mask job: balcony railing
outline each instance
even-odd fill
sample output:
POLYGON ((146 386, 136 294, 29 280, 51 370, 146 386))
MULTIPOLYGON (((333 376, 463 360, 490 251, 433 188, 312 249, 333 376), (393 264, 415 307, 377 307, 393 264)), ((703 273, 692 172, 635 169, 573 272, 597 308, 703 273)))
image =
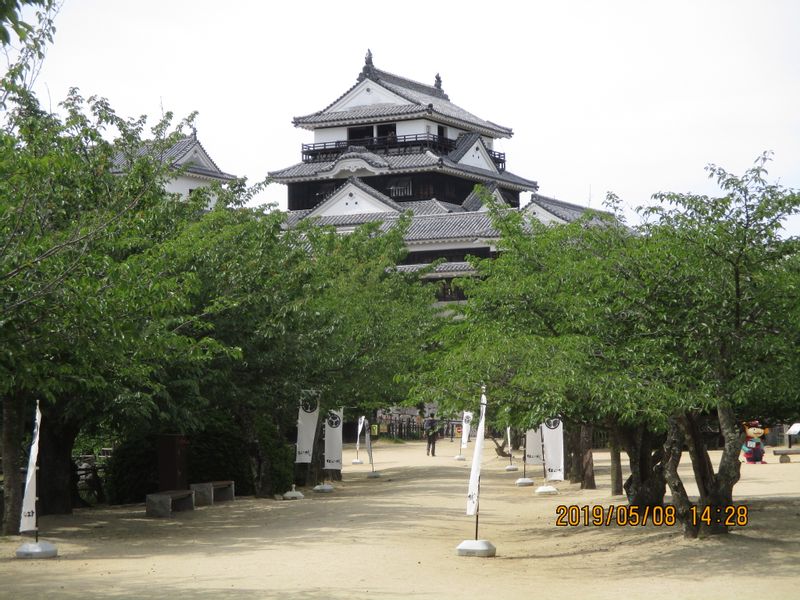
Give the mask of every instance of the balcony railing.
POLYGON ((499 171, 504 171, 506 166, 505 159, 505 153, 498 152, 488 149, 486 149, 499 171))
MULTIPOLYGON (((334 159, 346 151, 350 146, 360 146, 377 153, 401 153, 419 150, 432 150, 442 153, 447 153, 455 149, 456 141, 448 138, 428 133, 397 136, 393 135, 307 144, 302 144, 302 162, 313 162, 334 159)), ((505 154, 489 150, 489 154, 499 170, 505 170, 505 154)))

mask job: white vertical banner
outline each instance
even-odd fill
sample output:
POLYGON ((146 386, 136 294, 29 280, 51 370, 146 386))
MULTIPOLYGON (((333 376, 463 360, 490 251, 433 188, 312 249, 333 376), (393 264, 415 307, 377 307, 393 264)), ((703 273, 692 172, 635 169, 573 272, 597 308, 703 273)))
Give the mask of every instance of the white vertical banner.
POLYGON ((559 417, 545 420, 541 428, 544 448, 544 458, 547 481, 564 481, 564 475, 563 428, 563 423, 559 417))
POLYGON ((38 458, 39 435, 41 420, 41 414, 38 401, 37 401, 33 434, 29 457, 22 507, 20 523, 20 533, 28 531, 38 531, 36 513, 36 507, 37 485, 36 470, 38 458))
POLYGON ((485 395, 482 391, 479 421, 476 433, 468 490, 466 514, 471 515, 477 514, 479 501, 479 485, 485 430, 485 415, 487 400, 485 395))
POLYGON ((342 470, 342 435, 343 409, 329 411, 326 417, 325 426, 325 448, 324 452, 325 460, 325 469, 338 470, 342 470))
POLYGON ((526 435, 526 440, 525 444, 526 448, 525 455, 525 463, 529 465, 540 465, 544 464, 544 460, 542 452, 542 436, 540 427, 527 430, 526 435))
POLYGON ((360 446, 360 441, 362 429, 364 428, 364 424, 366 420, 365 416, 360 416, 358 422, 357 436, 356 443, 356 452, 358 453, 360 446))
POLYGON ((461 448, 464 449, 468 448, 468 443, 471 425, 473 418, 473 413, 469 411, 464 411, 462 421, 462 431, 461 448))
POLYGON ((297 432, 296 463, 311 463, 314 438, 316 431, 319 413, 319 409, 318 402, 314 399, 307 399, 302 402, 298 411, 297 432))
POLYGON ((512 448, 511 429, 509 425, 507 428, 507 442, 509 455, 513 454, 512 453, 512 448))
POLYGON ((369 421, 365 419, 364 423, 365 433, 365 444, 367 451, 369 459, 369 464, 373 466, 373 458, 372 451, 371 436, 370 425, 369 421))

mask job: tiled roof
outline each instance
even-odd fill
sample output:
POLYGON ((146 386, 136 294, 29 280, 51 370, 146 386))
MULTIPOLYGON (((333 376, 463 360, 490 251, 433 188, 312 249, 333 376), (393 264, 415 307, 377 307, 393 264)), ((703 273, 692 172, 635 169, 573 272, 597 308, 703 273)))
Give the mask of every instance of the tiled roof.
MULTIPOLYGON (((185 172, 209 178, 225 180, 234 180, 238 177, 222 172, 199 141, 194 135, 183 137, 170 147, 157 154, 153 148, 154 143, 145 141, 136 149, 135 157, 140 157, 148 155, 158 158, 161 162, 166 163, 175 168, 182 168, 185 172), (179 161, 185 157, 191 150, 199 146, 216 170, 211 170, 192 163, 178 166, 179 161)), ((124 153, 118 151, 113 160, 115 169, 120 170, 127 168, 127 158, 124 153)))
POLYGON ((394 92, 420 106, 432 106, 433 112, 492 132, 502 137, 510 137, 514 134, 511 129, 480 118, 460 107, 445 99, 436 97, 429 94, 420 92, 405 86, 394 84, 379 78, 377 82, 394 92))
POLYGON ((430 114, 446 121, 451 120, 466 128, 477 128, 490 135, 502 137, 510 137, 514 134, 511 129, 480 118, 452 103, 440 87, 428 85, 378 69, 368 62, 360 74, 357 83, 325 109, 309 115, 295 117, 293 121, 296 126, 337 125, 352 123, 378 118, 402 116, 408 118, 430 114), (347 94, 364 79, 369 79, 412 103, 407 105, 399 105, 386 103, 355 107, 343 111, 325 112, 347 94))
MULTIPOLYGON (((444 262, 439 264, 433 268, 430 274, 453 276, 463 274, 472 274, 477 271, 469 262, 463 261, 455 261, 453 262, 444 262)), ((401 265, 395 267, 397 271, 401 272, 412 273, 417 272, 423 269, 430 267, 430 264, 423 264, 401 265)))
POLYGON ((409 90, 424 94, 445 100, 449 100, 448 94, 444 93, 442 88, 423 83, 385 71, 376 68, 371 64, 366 64, 357 78, 359 82, 366 78, 374 80, 380 80, 386 83, 400 86, 409 90))
POLYGON ((303 162, 269 174, 274 180, 287 183, 294 181, 311 180, 322 177, 333 170, 337 162, 349 158, 361 158, 373 166, 378 167, 373 157, 377 157, 386 162, 388 171, 415 172, 438 170, 448 171, 455 175, 468 178, 480 183, 494 181, 516 189, 534 191, 539 188, 536 182, 522 178, 508 171, 498 173, 477 167, 456 163, 448 157, 440 157, 429 151, 394 155, 389 154, 379 156, 369 152, 348 152, 334 160, 314 162, 303 162))
POLYGON ((461 206, 454 204, 433 199, 421 201, 408 201, 400 203, 403 209, 412 211, 415 215, 442 214, 456 212, 463 212, 464 210, 461 206))
MULTIPOLYGON (((356 226, 373 222, 392 222, 398 218, 398 213, 392 212, 376 212, 372 213, 367 213, 336 215, 316 216, 310 218, 316 224, 322 226, 327 226, 329 225, 339 227, 356 226)), ((307 217, 310 211, 289 211, 286 224, 290 227, 295 226, 303 219, 307 217), (297 219, 292 220, 292 212, 306 212, 306 214, 297 219)))
POLYGON ((455 148, 448 154, 448 158, 454 162, 458 162, 468 152, 472 145, 481 139, 480 133, 471 132, 470 133, 464 134, 458 137, 455 148))
MULTIPOLYGON (((487 213, 465 212, 445 212, 436 214, 424 213, 413 214, 405 238, 409 243, 432 241, 463 240, 473 240, 477 238, 498 238, 500 233, 492 226, 490 217, 487 213)), ((356 214, 319 216, 311 217, 314 223, 321 226, 329 225, 339 227, 357 226, 365 223, 382 221, 384 229, 391 227, 400 217, 400 213, 392 212, 378 212, 356 214)), ((287 214, 286 227, 295 227, 310 214, 310 209, 300 211, 291 211, 287 214)))
MULTIPOLYGON (((476 189, 473 189, 471 193, 467 197, 462 204, 463 208, 470 211, 478 211, 485 205, 481 197, 478 193, 476 189)), ((484 186, 489 194, 492 194, 497 188, 497 183, 492 182, 484 186)))
POLYGON ((311 213, 315 211, 327 202, 343 188, 347 185, 351 184, 388 207, 398 212, 404 211, 405 209, 389 197, 372 187, 366 184, 357 177, 350 177, 326 196, 315 206, 311 209, 311 213))
POLYGON ((295 117, 293 121, 295 125, 316 124, 335 124, 380 117, 410 115, 418 116, 428 110, 414 104, 405 104, 401 105, 384 103, 360 106, 342 111, 314 113, 310 115, 299 117, 295 117))
POLYGON ((524 190, 535 191, 538 187, 538 183, 516 175, 508 171, 504 171, 497 173, 484 169, 470 165, 456 163, 448 158, 443 158, 443 165, 446 171, 448 169, 461 176, 470 176, 471 179, 481 182, 493 181, 524 190))
MULTIPOLYGON (((373 166, 378 166, 372 158, 375 154, 366 151, 360 155, 349 152, 338 157, 334 160, 313 162, 303 162, 281 170, 269 173, 270 177, 279 181, 283 179, 289 180, 304 179, 312 179, 331 170, 336 163, 346 158, 360 157, 373 166)), ((416 169, 439 164, 439 157, 429 152, 394 155, 386 155, 380 157, 390 170, 416 169)))
POLYGON ((303 210, 299 210, 289 211, 285 213, 285 221, 284 223, 287 228, 293 228, 304 218, 311 212, 311 209, 305 209, 303 210))
POLYGON ((350 158, 358 158, 365 161, 370 165, 381 168, 389 167, 390 165, 384 156, 379 155, 372 152, 368 151, 366 147, 360 146, 349 146, 347 151, 337 157, 337 161, 344 160, 350 158))
MULTIPOLYGON (((559 218, 567 222, 573 221, 581 217, 590 208, 543 196, 539 194, 532 194, 531 199, 531 203, 523 209, 530 213, 537 205, 559 218)), ((600 213, 606 211, 596 211, 600 213)))
MULTIPOLYGON (((410 210, 414 216, 425 216, 464 212, 461 206, 436 200, 397 202, 389 199, 388 205, 395 208, 397 212, 382 212, 319 216, 312 217, 318 225, 355 226, 369 222, 394 220, 402 213, 410 210)), ((323 203, 319 203, 314 209, 295 210, 287 212, 286 227, 294 227, 303 219, 307 217, 318 207, 323 203)), ((356 178, 350 178, 357 181, 364 190, 387 198, 356 178)))
POLYGON ((405 235, 406 242, 417 242, 439 240, 472 239, 477 238, 499 238, 499 233, 492 225, 489 215, 485 213, 463 212, 437 215, 414 216, 405 235))

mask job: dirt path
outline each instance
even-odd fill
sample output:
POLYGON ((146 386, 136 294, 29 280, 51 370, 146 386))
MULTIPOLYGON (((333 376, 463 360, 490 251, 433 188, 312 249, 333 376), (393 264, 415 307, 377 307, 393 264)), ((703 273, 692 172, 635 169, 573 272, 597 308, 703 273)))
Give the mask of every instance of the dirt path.
MULTIPOLYGON (((505 473, 506 460, 497 459, 490 440, 485 448, 482 480, 480 536, 497 546, 496 559, 457 557, 455 546, 474 535, 474 520, 464 515, 469 463, 452 460, 457 447, 446 440, 438 445, 438 457, 425 457, 424 443, 377 444, 374 452, 381 479, 366 479, 369 466, 350 466, 355 451, 346 448, 344 478, 331 495, 306 492, 306 500, 290 502, 248 498, 177 514, 173 520, 145 519, 143 505, 77 511, 74 515, 43 518, 44 537, 59 546, 57 560, 23 561, 11 558, 22 538, 0 538, 0 598, 241 598, 343 599, 358 598, 528 598, 554 593, 564 598, 687 598, 720 599, 756 593, 778 598, 795 597, 800 579, 800 463, 743 466, 736 501, 749 504, 749 524, 723 539, 684 541, 675 527, 555 527, 556 505, 610 505, 611 499, 607 453, 596 452, 598 491, 580 491, 575 485, 559 484, 559 497, 534 497, 531 488, 517 488, 512 484, 521 473, 505 473)), ((690 468, 683 464, 682 475, 691 481, 690 468)), ((540 484, 540 472, 528 473, 540 484)))

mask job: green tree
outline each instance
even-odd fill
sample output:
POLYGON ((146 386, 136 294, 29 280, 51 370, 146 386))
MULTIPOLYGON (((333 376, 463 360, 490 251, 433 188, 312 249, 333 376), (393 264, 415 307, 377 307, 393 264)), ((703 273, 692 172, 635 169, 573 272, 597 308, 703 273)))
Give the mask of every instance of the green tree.
MULTIPOLYGON (((800 369, 797 350, 798 281, 797 277, 798 239, 780 237, 782 222, 800 209, 800 195, 766 180, 769 155, 763 154, 743 176, 736 176, 715 165, 708 166, 709 176, 715 179, 724 195, 715 198, 685 194, 663 193, 655 196, 663 205, 644 211, 653 221, 643 227, 644 238, 651 249, 649 265, 641 263, 634 278, 648 296, 640 295, 638 301, 646 300, 649 313, 648 328, 658 331, 664 363, 669 365, 668 383, 682 394, 683 400, 671 405, 668 440, 665 446, 667 476, 678 511, 685 519, 687 536, 699 533, 688 519, 692 505, 676 471, 684 439, 689 451, 700 495, 697 508, 714 511, 732 503, 734 486, 740 477, 739 453, 744 436, 741 421, 754 417, 773 422, 796 414, 800 369), (700 426, 703 414, 715 414, 724 443, 718 469, 714 470, 700 426)), ((706 529, 713 533, 728 531, 714 522, 706 529)))
POLYGON ((20 39, 24 40, 31 32, 35 31, 34 26, 22 20, 22 12, 24 7, 38 7, 44 10, 50 10, 53 6, 53 0, 0 0, 0 44, 7 45, 12 41, 11 31, 20 39))
MULTIPOLYGON (((781 221, 798 210, 798 195, 765 181, 765 155, 741 178, 714 166, 709 169, 726 194, 721 199, 662 193, 655 197, 672 206, 646 210, 650 222, 635 230, 591 217, 573 224, 549 227, 523 222, 521 215, 497 210, 496 221, 503 235, 498 259, 476 262, 482 277, 463 283, 470 299, 461 318, 450 324, 440 338, 435 368, 417 390, 420 396, 463 408, 481 382, 489 383, 498 425, 506 421, 533 426, 549 415, 560 414, 569 422, 607 425, 618 435, 629 455, 632 474, 625 486, 630 503, 637 506, 661 504, 668 481, 680 515, 687 524, 692 505, 676 472, 682 445, 687 442, 700 492, 699 511, 708 506, 713 510, 732 503, 732 491, 739 474, 739 450, 743 437, 739 421, 746 418, 781 419, 796 411, 798 397, 797 308, 797 240, 779 237, 781 221), (700 424, 714 415, 725 440, 720 468, 714 473, 700 424), (448 386, 458 391, 448 401, 448 386)), ((686 526, 687 535, 697 535, 698 527, 686 526)), ((726 530, 713 524, 711 532, 726 530)))
MULTIPOLYGON (((409 377, 419 369, 419 353, 441 320, 436 317, 435 287, 421 282, 419 274, 402 272, 395 268, 406 254, 403 236, 408 221, 402 221, 382 231, 380 224, 368 224, 347 235, 338 234, 333 229, 310 226, 301 232, 308 246, 311 271, 309 281, 309 302, 303 314, 305 329, 301 338, 311 351, 302 361, 303 385, 320 399, 321 412, 347 406, 354 415, 401 403, 407 398, 409 377)), ((322 477, 321 436, 322 422, 320 418, 317 434, 317 462, 313 463, 309 477, 316 484, 322 477)))
POLYGON ((120 119, 101 98, 85 100, 73 91, 63 105, 65 118, 46 113, 24 88, 14 88, 5 131, 0 134, 0 228, 3 240, 0 255, 0 326, 4 342, 0 365, 3 376, 3 455, 7 497, 5 527, 14 530, 19 504, 17 483, 23 419, 31 413, 34 399, 43 399, 44 424, 40 433, 43 473, 41 493, 43 511, 58 512, 70 510, 71 447, 78 432, 106 418, 129 423, 132 416, 152 414, 165 389, 156 376, 169 353, 200 361, 219 348, 212 340, 185 336, 175 323, 188 304, 186 299, 198 282, 191 272, 176 271, 157 247, 187 224, 202 217, 204 205, 197 201, 177 203, 162 191, 169 171, 158 159, 158 149, 172 146, 179 132, 167 135, 168 117, 156 126, 149 153, 141 153, 144 121, 120 119), (132 158, 123 172, 114 172, 114 159, 120 152, 132 158))

